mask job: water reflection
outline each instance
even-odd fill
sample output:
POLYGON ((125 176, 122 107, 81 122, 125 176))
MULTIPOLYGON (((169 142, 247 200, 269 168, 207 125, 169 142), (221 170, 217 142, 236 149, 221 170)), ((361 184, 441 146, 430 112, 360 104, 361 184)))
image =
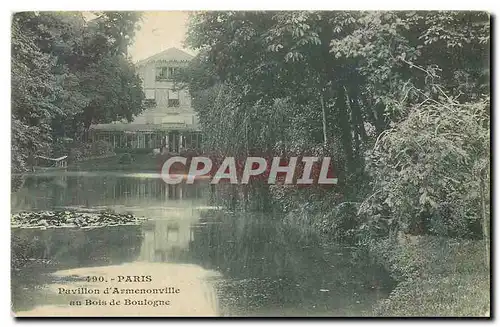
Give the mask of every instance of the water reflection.
POLYGON ((142 242, 142 235, 140 226, 117 226, 113 228, 81 229, 21 229, 17 228, 12 230, 12 272, 11 276, 12 304, 14 312, 30 310, 37 306, 58 303, 62 305, 67 305, 67 301, 56 294, 46 290, 47 285, 55 283, 59 279, 52 275, 55 271, 83 267, 89 267, 113 265, 135 260, 139 254, 142 242))
POLYGON ((144 223, 143 228, 144 241, 143 241, 140 254, 138 260, 153 262, 189 262, 189 246, 192 241, 194 236, 191 228, 196 219, 191 219, 195 216, 192 211, 190 214, 186 214, 185 219, 180 217, 176 219, 149 221, 144 223))
POLYGON ((22 188, 16 192, 12 193, 11 204, 14 211, 32 209, 50 209, 62 207, 86 207, 91 208, 121 206, 138 206, 159 205, 167 207, 176 206, 180 201, 184 207, 194 201, 193 205, 206 205, 208 188, 205 184, 188 185, 184 184, 174 185, 168 185, 163 182, 158 174, 123 174, 119 175, 111 173, 91 174, 73 174, 55 175, 48 174, 39 176, 33 175, 25 177, 22 188))
POLYGON ((380 282, 382 273, 376 269, 355 264, 351 256, 351 250, 332 245, 326 246, 318 239, 304 236, 283 224, 273 214, 236 214, 208 208, 208 185, 183 186, 166 186, 160 179, 149 176, 101 176, 30 177, 12 197, 13 210, 45 209, 64 207, 111 208, 117 211, 128 212, 151 219, 140 226, 109 227, 86 230, 81 229, 13 230, 13 256, 15 263, 12 276, 13 310, 19 315, 209 315, 284 316, 298 315, 353 316, 367 313, 373 302, 386 294, 373 286, 380 282), (172 306, 155 308, 139 306, 115 307, 69 306, 69 300, 87 299, 89 295, 57 295, 58 287, 101 287, 83 281, 82 277, 91 275, 104 276, 109 279, 107 287, 124 287, 110 280, 114 275, 135 275, 151 275, 153 281, 146 286, 152 288, 176 284, 183 292, 171 298, 172 306))

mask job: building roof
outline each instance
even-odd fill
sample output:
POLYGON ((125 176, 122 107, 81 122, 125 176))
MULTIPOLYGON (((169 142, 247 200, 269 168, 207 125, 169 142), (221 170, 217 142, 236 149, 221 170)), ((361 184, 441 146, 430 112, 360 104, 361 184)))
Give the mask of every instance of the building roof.
POLYGON ((150 57, 143 59, 136 63, 137 67, 145 64, 149 62, 160 60, 165 61, 174 61, 187 62, 193 59, 193 56, 184 51, 181 50, 174 47, 168 49, 154 55, 150 57))
MULTIPOLYGON (((108 124, 94 124, 89 128, 95 131, 107 131, 140 132, 159 131, 182 130, 188 130, 195 131, 200 129, 196 124, 188 124, 179 122, 175 122, 158 124, 144 124, 142 121, 148 121, 147 117, 152 115, 155 116, 163 116, 157 113, 158 108, 151 110, 145 110, 138 116, 142 117, 141 121, 134 121, 129 123, 121 122, 115 122, 108 124)), ((159 61, 168 61, 187 62, 191 60, 193 56, 177 48, 170 48, 140 61, 135 65, 139 66, 150 62, 159 61)))

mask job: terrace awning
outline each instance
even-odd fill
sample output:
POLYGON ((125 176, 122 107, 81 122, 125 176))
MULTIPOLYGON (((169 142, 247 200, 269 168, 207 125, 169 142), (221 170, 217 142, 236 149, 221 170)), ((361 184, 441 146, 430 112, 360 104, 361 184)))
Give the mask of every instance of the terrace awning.
POLYGON ((192 131, 198 131, 200 130, 192 126, 189 126, 183 123, 154 124, 137 124, 115 123, 109 124, 98 124, 90 126, 90 130, 97 131, 112 131, 135 132, 146 132, 169 131, 175 130, 192 131))

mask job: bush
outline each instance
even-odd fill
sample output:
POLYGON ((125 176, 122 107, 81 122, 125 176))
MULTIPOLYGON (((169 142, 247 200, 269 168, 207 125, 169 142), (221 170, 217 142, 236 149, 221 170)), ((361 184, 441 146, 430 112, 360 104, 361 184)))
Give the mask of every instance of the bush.
POLYGON ((113 155, 114 153, 112 145, 108 142, 100 140, 102 141, 79 143, 75 143, 70 150, 68 157, 69 162, 75 162, 87 159, 94 157, 100 157, 108 155, 113 155))
POLYGON ((148 154, 152 153, 153 150, 152 149, 142 148, 130 149, 132 148, 116 148, 113 150, 117 153, 121 153, 140 154, 148 154))
POLYGON ((93 156, 102 156, 114 153, 113 148, 113 146, 108 142, 104 141, 100 141, 92 142, 90 148, 90 155, 93 156))
POLYGON ((69 138, 59 138, 55 140, 54 141, 51 146, 52 150, 52 156, 55 157, 60 157, 66 155, 68 155, 71 149, 71 145, 73 142, 73 140, 69 138))
POLYGON ((131 164, 133 160, 133 158, 131 154, 129 153, 125 153, 120 157, 119 162, 121 164, 131 164))
POLYGON ((337 242, 348 244, 352 244, 356 242, 357 232, 360 222, 357 216, 358 203, 342 201, 344 197, 336 190, 322 189, 318 187, 312 190, 310 188, 298 189, 291 185, 272 185, 270 189, 274 203, 286 213, 284 219, 285 222, 298 228, 305 232, 318 232, 337 242))
POLYGON ((452 237, 479 238, 488 233, 480 227, 487 222, 490 197, 487 182, 489 178, 490 137, 489 126, 489 101, 485 101, 471 104, 460 104, 449 101, 438 104, 428 104, 412 110, 407 119, 397 124, 380 136, 373 150, 367 155, 367 170, 372 175, 374 192, 362 207, 362 212, 370 219, 368 223, 372 229, 400 230, 415 235, 432 234, 452 237))

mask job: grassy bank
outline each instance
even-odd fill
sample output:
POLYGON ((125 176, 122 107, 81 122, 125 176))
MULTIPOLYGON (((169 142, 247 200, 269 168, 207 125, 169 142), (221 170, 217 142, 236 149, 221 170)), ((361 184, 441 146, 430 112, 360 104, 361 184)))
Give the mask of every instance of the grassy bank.
POLYGON ((417 237, 401 237, 395 246, 388 241, 383 241, 373 245, 372 250, 376 256, 399 282, 388 298, 378 303, 374 310, 373 314, 377 316, 444 317, 466 316, 471 317, 484 317, 490 315, 490 278, 489 267, 486 262, 484 241, 457 240, 426 236, 417 237))
POLYGON ((160 160, 156 155, 148 154, 132 154, 132 159, 130 163, 122 163, 120 159, 122 158, 123 154, 118 154, 114 156, 103 158, 92 159, 81 161, 68 165, 68 170, 77 171, 131 171, 142 172, 147 171, 156 172, 160 172, 160 160))
MULTIPOLYGON (((490 285, 489 248, 484 240, 425 235, 416 236, 400 233, 392 239, 385 238, 389 233, 368 232, 362 228, 366 220, 356 216, 357 208, 355 204, 346 202, 341 205, 332 206, 330 202, 320 199, 301 202, 300 197, 291 197, 281 196, 281 201, 288 210, 284 217, 283 222, 307 234, 321 234, 326 239, 336 242, 357 245, 360 260, 379 264, 394 283, 389 287, 392 291, 386 299, 379 301, 367 315, 371 316, 414 317, 488 317, 490 313, 490 285)), ((335 196, 329 194, 330 199, 335 196)))

